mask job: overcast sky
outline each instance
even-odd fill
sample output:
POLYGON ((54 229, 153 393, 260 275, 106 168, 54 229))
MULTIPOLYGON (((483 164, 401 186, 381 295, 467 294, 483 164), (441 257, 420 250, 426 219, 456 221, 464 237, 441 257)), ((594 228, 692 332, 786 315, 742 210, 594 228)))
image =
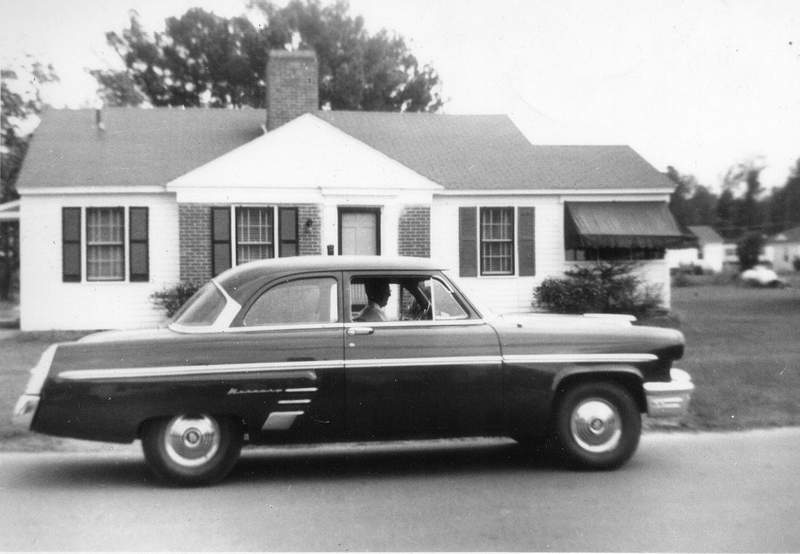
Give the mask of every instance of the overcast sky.
MULTIPOLYGON (((800 1, 656 1, 408 0, 351 0, 351 13, 363 15, 371 31, 384 27, 403 34, 420 60, 431 63, 441 74, 446 113, 509 113, 533 141, 543 143, 628 143, 660 170, 674 164, 683 173, 694 173, 703 184, 716 185, 730 164, 760 156, 768 166, 761 180, 768 185, 782 185, 790 167, 800 155, 800 1)), ((123 28, 129 8, 136 8, 149 30, 162 29, 164 18, 198 5, 226 16, 243 13, 246 0, 0 0, 0 59, 6 62, 27 53, 54 64, 62 83, 47 96, 54 105, 92 105, 95 86, 83 69, 118 63, 105 44, 104 32, 123 28)))

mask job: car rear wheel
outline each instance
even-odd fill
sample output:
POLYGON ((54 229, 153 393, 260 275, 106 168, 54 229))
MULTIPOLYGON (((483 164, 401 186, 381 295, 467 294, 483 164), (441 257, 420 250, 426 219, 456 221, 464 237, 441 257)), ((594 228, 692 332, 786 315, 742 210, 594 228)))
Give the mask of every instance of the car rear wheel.
POLYGON ((606 382, 592 382, 579 384, 567 390, 557 404, 554 429, 557 443, 568 462, 577 467, 589 469, 612 469, 620 466, 630 458, 637 448, 641 432, 641 416, 634 400, 629 392, 623 386, 606 382))
POLYGON ((219 418, 205 414, 185 414, 151 421, 144 426, 142 434, 142 445, 146 461, 155 475, 165 481, 183 485, 198 485, 214 483, 224 478, 234 466, 240 454, 242 443, 242 430, 237 421, 228 417, 219 418))

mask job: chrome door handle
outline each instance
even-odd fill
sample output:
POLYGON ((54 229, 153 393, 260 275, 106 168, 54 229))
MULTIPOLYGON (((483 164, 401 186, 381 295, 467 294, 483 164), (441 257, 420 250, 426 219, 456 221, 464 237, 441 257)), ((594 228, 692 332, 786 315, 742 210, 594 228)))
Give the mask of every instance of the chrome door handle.
POLYGON ((347 335, 351 336, 360 335, 369 335, 374 333, 374 329, 370 327, 349 327, 347 330, 347 335))

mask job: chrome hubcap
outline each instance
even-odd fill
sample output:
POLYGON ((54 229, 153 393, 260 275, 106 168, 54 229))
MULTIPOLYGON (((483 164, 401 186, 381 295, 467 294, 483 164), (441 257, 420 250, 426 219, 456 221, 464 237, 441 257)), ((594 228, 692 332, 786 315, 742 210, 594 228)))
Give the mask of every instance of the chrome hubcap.
POLYGON ((197 467, 208 461, 218 452, 220 444, 220 431, 219 426, 213 418, 206 416, 176 416, 167 425, 164 440, 164 444, 167 455, 173 462, 185 467, 197 467))
POLYGON ((603 453, 612 451, 617 447, 620 441, 622 432, 620 416, 616 408, 605 400, 597 398, 591 398, 582 401, 573 410, 570 421, 570 427, 573 439, 580 447, 589 452, 596 453, 603 453))

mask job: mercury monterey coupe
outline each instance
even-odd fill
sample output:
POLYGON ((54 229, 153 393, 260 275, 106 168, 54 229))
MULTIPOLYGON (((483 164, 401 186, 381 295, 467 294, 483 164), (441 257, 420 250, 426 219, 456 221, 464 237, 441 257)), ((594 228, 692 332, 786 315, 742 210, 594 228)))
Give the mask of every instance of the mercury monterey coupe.
POLYGON ((101 332, 73 342, 52 345, 44 352, 15 408, 14 421, 42 434, 124 443, 140 438, 148 465, 161 478, 183 484, 209 483, 222 479, 234 466, 243 444, 400 439, 467 436, 510 436, 524 444, 551 435, 569 462, 580 467, 603 469, 618 467, 632 456, 640 437, 642 412, 654 417, 675 417, 686 413, 693 386, 688 373, 671 367, 684 351, 683 335, 674 330, 634 326, 626 316, 563 316, 543 314, 497 317, 470 301, 434 261, 410 258, 317 256, 254 262, 228 270, 202 287, 164 330, 101 332))

